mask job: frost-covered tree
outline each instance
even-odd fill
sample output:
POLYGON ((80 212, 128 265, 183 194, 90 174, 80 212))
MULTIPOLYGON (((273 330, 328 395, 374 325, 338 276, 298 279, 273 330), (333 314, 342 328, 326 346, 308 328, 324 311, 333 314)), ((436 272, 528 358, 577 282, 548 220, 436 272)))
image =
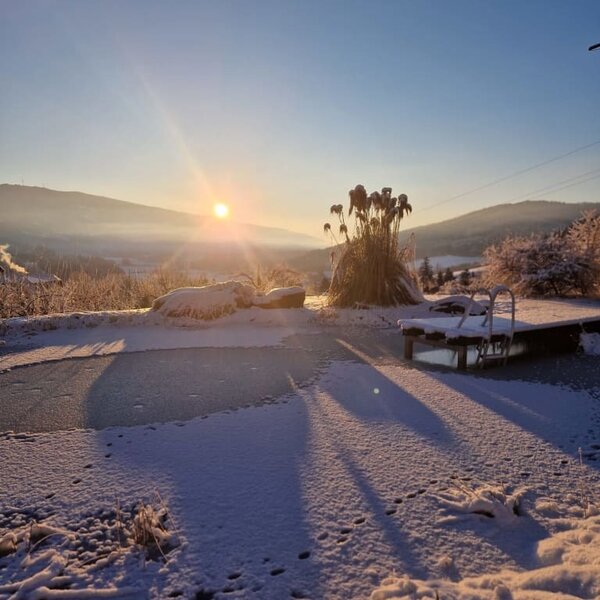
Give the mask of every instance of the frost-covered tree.
POLYGON ((464 287, 468 288, 472 281, 472 275, 468 269, 469 268, 465 268, 459 275, 459 284, 464 287))
POLYGON ((593 212, 589 212, 565 230, 546 234, 535 234, 528 237, 510 237, 486 250, 484 256, 488 266, 487 284, 503 283, 512 287, 516 293, 526 296, 549 296, 588 295, 600 289, 600 216, 593 212))
POLYGON ((448 266, 444 272, 444 282, 447 282, 454 281, 455 278, 453 273, 449 266, 448 266))
POLYGON ((418 270, 419 280, 421 284, 422 289, 426 292, 430 289, 433 283, 434 279, 434 272, 430 262, 429 257, 425 257, 422 262, 418 270))
POLYGON ((441 269, 439 269, 436 274, 436 284, 439 289, 443 284, 445 283, 444 274, 441 269))

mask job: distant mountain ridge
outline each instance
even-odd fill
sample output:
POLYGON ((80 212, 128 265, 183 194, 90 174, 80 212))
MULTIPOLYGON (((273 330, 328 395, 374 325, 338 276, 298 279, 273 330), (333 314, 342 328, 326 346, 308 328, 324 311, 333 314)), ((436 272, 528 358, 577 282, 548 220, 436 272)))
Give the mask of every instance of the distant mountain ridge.
MULTIPOLYGON (((600 203, 564 203, 552 201, 539 200, 508 204, 501 204, 471 212, 439 223, 402 230, 400 236, 401 242, 406 242, 411 234, 415 235, 417 257, 453 255, 464 256, 480 256, 489 245, 500 241, 509 235, 526 235, 538 232, 548 232, 566 226, 581 216, 582 212, 595 209, 600 211, 600 203)), ((331 248, 323 250, 313 250, 293 260, 292 265, 297 269, 316 271, 329 268, 331 248)), ((405 222, 411 222, 409 217, 405 222)))
POLYGON ((600 203, 565 203, 554 201, 539 200, 535 201, 530 200, 517 203, 497 205, 468 213, 442 222, 401 231, 401 240, 407 240, 410 234, 414 234, 417 241, 417 256, 421 257, 434 255, 451 254, 470 256, 481 255, 484 249, 510 235, 527 235, 533 233, 546 232, 565 227, 578 218, 585 210, 600 209, 600 203))
POLYGON ((228 220, 220 221, 212 217, 181 212, 72 191, 58 191, 45 188, 6 184, 0 184, 0 241, 21 245, 30 245, 42 244, 62 249, 64 245, 75 244, 79 249, 97 252, 114 251, 120 247, 127 248, 141 244, 152 244, 168 246, 179 244, 204 245, 233 244, 280 247, 312 248, 324 245, 319 239, 288 230, 234 222, 228 220))

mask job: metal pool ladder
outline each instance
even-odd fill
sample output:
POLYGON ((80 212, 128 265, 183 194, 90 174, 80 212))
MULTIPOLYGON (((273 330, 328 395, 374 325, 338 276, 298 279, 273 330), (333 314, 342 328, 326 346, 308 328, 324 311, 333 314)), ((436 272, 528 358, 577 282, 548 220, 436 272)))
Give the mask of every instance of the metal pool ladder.
POLYGON ((498 285, 491 289, 480 288, 472 292, 469 304, 458 326, 459 329, 463 324, 470 314, 471 307, 474 301, 474 296, 478 294, 488 295, 489 299, 489 305, 485 315, 481 323, 481 327, 487 327, 487 334, 483 334, 477 345, 477 352, 476 367, 483 368, 492 363, 498 363, 505 365, 508 359, 509 354, 513 339, 515 324, 515 296, 511 289, 504 285, 498 285), (494 331, 493 323, 494 319, 494 309, 496 305, 496 300, 499 295, 505 293, 510 296, 511 306, 511 325, 510 330, 494 331))

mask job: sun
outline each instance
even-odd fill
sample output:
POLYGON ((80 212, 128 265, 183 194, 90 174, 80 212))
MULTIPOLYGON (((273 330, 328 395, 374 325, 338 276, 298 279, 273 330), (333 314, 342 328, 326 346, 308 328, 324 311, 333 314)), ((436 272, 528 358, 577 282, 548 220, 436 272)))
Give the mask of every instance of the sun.
POLYGON ((224 219, 228 217, 230 212, 229 208, 226 204, 222 203, 216 203, 213 208, 213 212, 216 217, 220 219, 224 219))

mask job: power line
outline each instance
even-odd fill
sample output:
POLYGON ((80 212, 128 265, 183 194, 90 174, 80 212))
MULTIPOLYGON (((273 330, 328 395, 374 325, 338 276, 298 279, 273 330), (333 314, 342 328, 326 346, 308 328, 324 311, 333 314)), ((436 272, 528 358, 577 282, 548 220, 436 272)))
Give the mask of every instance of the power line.
POLYGON ((545 191, 546 195, 552 194, 562 190, 586 183, 593 180, 600 178, 600 173, 596 174, 583 180, 568 184, 550 191, 546 192, 545 191))
POLYGON ((441 205, 464 197, 474 193, 491 187, 505 181, 534 170, 541 167, 563 159, 577 153, 597 145, 600 144, 600 140, 598 140, 583 146, 579 147, 560 155, 541 162, 526 168, 517 171, 505 176, 501 177, 490 182, 467 191, 443 200, 421 209, 420 212, 426 211, 441 205))
MULTIPOLYGON (((570 187, 590 180, 591 179, 586 179, 580 182, 576 182, 571 185, 571 183, 583 177, 597 173, 600 173, 600 167, 575 176, 570 177, 555 183, 511 199, 509 202, 517 202, 531 197, 532 196, 543 193, 552 193, 559 190, 553 189, 564 184, 570 184, 567 187, 570 187)), ((560 189, 564 189, 564 187, 560 187, 560 189)), ((595 177, 590 178, 594 179, 595 177)))

